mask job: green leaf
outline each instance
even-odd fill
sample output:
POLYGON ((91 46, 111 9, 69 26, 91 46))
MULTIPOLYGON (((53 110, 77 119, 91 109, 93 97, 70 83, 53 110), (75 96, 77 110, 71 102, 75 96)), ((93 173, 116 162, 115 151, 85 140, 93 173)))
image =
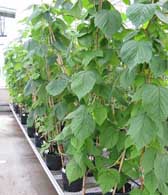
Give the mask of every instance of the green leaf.
POLYGON ((93 120, 91 115, 88 112, 85 106, 82 105, 73 112, 69 114, 66 118, 67 119, 72 119, 70 126, 72 130, 72 132, 76 137, 79 140, 83 141, 93 134, 93 133, 95 129, 95 124, 93 120))
POLYGON ((139 178, 140 174, 139 173, 139 160, 137 159, 127 159, 129 160, 125 160, 122 168, 122 172, 126 175, 127 175, 132 178, 134 179, 139 178), (133 167, 135 168, 132 168, 133 167))
POLYGON ((42 13, 42 12, 38 7, 34 7, 34 9, 32 13, 28 18, 28 21, 31 21, 39 17, 42 13))
POLYGON ((120 176, 118 171, 114 169, 109 169, 105 170, 101 170, 98 175, 98 179, 97 182, 100 186, 104 194, 105 193, 109 191, 118 183, 119 183, 120 179, 120 176))
POLYGON ((100 145, 105 148, 109 149, 114 147, 117 143, 119 139, 119 132, 112 128, 106 128, 102 130, 99 138, 100 140, 100 145))
POLYGON ((112 92, 112 96, 116 98, 117 101, 121 104, 125 106, 128 106, 128 104, 126 100, 124 94, 125 96, 125 91, 123 89, 116 86, 116 87, 113 86, 112 92))
POLYGON ((69 14, 76 18, 80 18, 81 17, 82 9, 82 1, 81 0, 77 0, 75 4, 73 6, 68 12, 68 14, 69 14))
POLYGON ((168 1, 165 1, 162 7, 163 8, 163 12, 166 13, 168 12, 168 1))
POLYGON ((101 126, 107 117, 107 111, 106 107, 100 104, 96 104, 93 111, 93 115, 95 120, 97 124, 101 126))
POLYGON ((24 44, 25 49, 29 51, 29 55, 38 55, 42 57, 46 56, 48 48, 47 49, 47 45, 43 44, 41 44, 35 40, 33 39, 28 39, 24 44))
POLYGON ((57 0, 55 4, 55 8, 59 8, 61 5, 62 7, 62 5, 64 1, 65 0, 57 0))
POLYGON ((140 31, 141 30, 138 29, 134 30, 129 33, 124 37, 123 41, 125 42, 130 40, 137 36, 140 31))
POLYGON ((168 24, 168 15, 163 13, 160 11, 156 11, 156 15, 160 20, 166 24, 168 24))
POLYGON ((82 46, 87 47, 91 47, 94 43, 93 39, 91 34, 85 34, 85 35, 78 37, 78 43, 82 46))
POLYGON ((145 181, 145 186, 150 193, 153 194, 155 193, 156 189, 157 189, 159 184, 158 185, 158 181, 153 171, 149 172, 147 175, 146 174, 144 179, 145 181))
POLYGON ((162 195, 167 195, 168 191, 168 185, 164 183, 162 184, 160 184, 159 187, 159 193, 160 191, 162 195))
POLYGON ((158 136, 160 143, 163 147, 168 145, 168 132, 167 134, 168 125, 167 121, 162 122, 160 121, 157 122, 159 131, 158 132, 158 136))
POLYGON ((130 195, 160 195, 155 193, 153 194, 149 194, 149 190, 148 192, 145 188, 144 190, 138 189, 134 188, 136 189, 131 190, 131 191, 130 195))
POLYGON ((95 18, 94 23, 95 21, 95 26, 99 28, 104 34, 107 37, 105 38, 111 39, 113 34, 117 32, 120 29, 122 21, 121 16, 119 12, 115 10, 101 10, 96 14, 95 18))
POLYGON ((142 191, 139 189, 134 189, 131 191, 131 195, 142 195, 142 191))
POLYGON ((120 52, 120 56, 121 56, 123 62, 128 65, 129 69, 131 70, 137 65, 143 63, 149 63, 152 57, 152 44, 148 41, 138 41, 133 40, 126 42, 122 47, 120 52))
POLYGON ((135 143, 138 148, 140 149, 144 146, 150 143, 150 142, 154 137, 156 135, 157 131, 154 121, 145 113, 141 113, 136 116, 132 118, 131 118, 129 122, 130 126, 128 133, 131 137, 135 143))
POLYGON ((126 71, 125 69, 121 75, 120 80, 120 82, 122 87, 125 88, 129 87, 131 85, 135 78, 136 74, 135 70, 129 71, 127 68, 126 71))
POLYGON ((40 106, 36 107, 34 111, 36 116, 43 117, 46 113, 46 107, 44 106, 40 106))
POLYGON ((144 170, 145 175, 146 174, 153 170, 154 166, 154 163, 156 155, 156 150, 155 150, 152 148, 147 148, 145 151, 145 152, 142 159, 142 166, 144 170))
MULTIPOLYGON (((76 151, 81 151, 81 149, 85 142, 85 138, 84 140, 80 140, 76 137, 75 136, 71 136, 70 142, 73 147, 76 151)), ((72 153, 70 150, 69 153, 71 152, 72 153)))
POLYGON ((68 84, 68 80, 63 78, 57 78, 59 79, 55 80, 50 81, 50 82, 46 87, 46 89, 49 95, 55 96, 59 95, 64 91, 68 84))
POLYGON ((156 8, 156 4, 145 4, 138 3, 131 5, 127 10, 127 15, 128 17, 136 27, 141 26, 139 25, 143 24, 148 21, 151 20, 155 13, 157 6, 156 8))
POLYGON ((149 65, 151 70, 152 70, 153 73, 155 77, 162 76, 163 74, 167 69, 167 65, 166 60, 164 60, 159 56, 153 56, 149 65))
POLYGON ((168 90, 167 88, 153 85, 149 84, 151 85, 146 85, 143 87, 142 100, 144 107, 149 114, 156 120, 162 121, 166 119, 168 116, 168 90))
POLYGON ((29 80, 26 85, 24 89, 24 95, 27 96, 31 95, 33 93, 36 88, 35 89, 35 84, 33 80, 29 80))
POLYGON ((78 178, 82 178, 85 173, 86 169, 86 168, 83 163, 79 164, 74 160, 72 160, 67 164, 66 169, 66 171, 67 177, 70 183, 78 179, 78 178))
POLYGON ((65 116, 67 112, 67 104, 64 102, 60 102, 56 104, 54 108, 55 110, 56 115, 58 119, 59 120, 63 120, 63 119, 65 116))
POLYGON ((67 49, 70 43, 69 39, 67 37, 60 33, 57 33, 57 37, 58 36, 54 43, 53 42, 53 47, 57 50, 63 52, 67 52, 67 49))
POLYGON ((154 171, 159 183, 159 184, 166 183, 168 180, 168 155, 167 153, 163 154, 157 154, 154 164, 154 171))
POLYGON ((39 73, 34 72, 31 77, 33 81, 34 80, 35 80, 39 79, 40 75, 39 73))
POLYGON ((73 75, 72 78, 71 88, 74 93, 78 96, 79 100, 87 94, 92 90, 96 82, 96 77, 94 73, 95 72, 89 71, 82 71, 80 72, 79 72, 73 75))
POLYGON ((92 60, 97 57, 103 57, 103 51, 102 50, 98 50, 96 51, 87 51, 83 53, 83 59, 82 64, 86 66, 92 61, 90 60, 92 60))
POLYGON ((54 140, 57 141, 66 141, 66 139, 70 138, 72 134, 72 132, 69 124, 68 126, 64 127, 60 134, 58 134, 54 140))
POLYGON ((123 0, 123 1, 125 4, 130 5, 130 0, 123 0))

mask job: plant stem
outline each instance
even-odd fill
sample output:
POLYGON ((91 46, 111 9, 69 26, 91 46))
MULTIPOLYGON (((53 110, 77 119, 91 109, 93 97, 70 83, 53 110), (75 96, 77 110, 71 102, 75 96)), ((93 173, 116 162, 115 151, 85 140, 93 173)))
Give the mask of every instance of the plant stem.
POLYGON ((82 195, 85 195, 86 191, 86 175, 84 175, 83 178, 83 182, 82 191, 82 195))
MULTIPOLYGON (((64 148, 62 144, 59 144, 57 145, 58 151, 61 157, 62 167, 64 167, 64 158, 62 154, 63 154, 64 150, 64 148)), ((64 74, 66 73, 66 69, 63 68, 65 68, 63 64, 63 60, 61 55, 58 54, 58 61, 57 59, 58 65, 60 65, 61 70, 64 74)), ((56 40, 54 33, 51 27, 52 26, 49 26, 50 40, 51 44, 55 42, 56 40)), ((61 126, 59 123, 57 126, 57 121, 55 121, 55 125, 57 133, 57 136, 61 131, 61 126)), ((54 106, 54 100, 52 96, 50 100, 50 104, 52 109, 54 106)))
MULTIPOLYGON (((62 168, 64 165, 64 158, 62 154, 64 152, 63 149, 63 145, 61 144, 62 145, 58 144, 57 147, 58 147, 58 151, 60 155, 62 164, 62 168)), ((57 125, 57 121, 56 120, 54 121, 56 126, 57 136, 61 131, 61 125, 59 125, 61 124, 57 125)), ((52 97, 51 98, 51 108, 55 107, 54 106, 54 101, 52 97)))
MULTIPOLYGON (((118 170, 120 174, 122 168, 125 156, 126 150, 124 150, 121 156, 121 162, 120 160, 119 170, 118 170)), ((117 184, 116 184, 112 192, 112 195, 115 195, 117 188, 117 184)))
POLYGON ((141 152, 140 159, 140 169, 141 175, 140 179, 141 187, 142 191, 144 188, 144 170, 142 166, 142 162, 143 156, 145 152, 145 148, 144 146, 141 152))
MULTIPOLYGON (((58 148, 58 151, 61 157, 62 167, 64 167, 64 158, 62 154, 63 152, 64 154, 64 148, 62 144, 57 144, 58 148)), ((60 125, 56 125, 57 132, 57 136, 61 131, 61 125, 59 124, 60 125)))
MULTIPOLYGON (((58 55, 57 62, 59 66, 60 66, 61 70, 64 74, 68 74, 64 65, 62 57, 58 52, 57 57, 58 55)), ((50 25, 49 28, 49 30, 51 38, 52 43, 53 42, 56 42, 56 38, 52 29, 50 25)))
POLYGON ((102 9, 103 1, 104 0, 99 0, 99 5, 98 10, 101 10, 102 9))

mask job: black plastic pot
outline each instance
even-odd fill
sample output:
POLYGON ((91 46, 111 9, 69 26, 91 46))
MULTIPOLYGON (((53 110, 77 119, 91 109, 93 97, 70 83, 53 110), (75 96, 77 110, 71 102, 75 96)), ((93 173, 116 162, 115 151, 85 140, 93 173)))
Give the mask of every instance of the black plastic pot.
POLYGON ((49 169, 52 170, 61 170, 62 166, 61 159, 60 155, 51 153, 49 153, 45 155, 46 160, 46 164, 49 169))
POLYGON ((46 154, 48 154, 44 151, 42 154, 43 158, 46 158, 46 154))
POLYGON ((35 142, 35 146, 39 148, 41 148, 41 147, 43 143, 43 139, 40 135, 36 134, 34 134, 35 142))
POLYGON ((68 192, 78 192, 82 190, 83 179, 82 178, 75 181, 70 184, 69 185, 69 181, 68 180, 65 172, 63 168, 62 172, 63 186, 64 190, 68 192))
POLYGON ((20 113, 20 109, 18 104, 13 104, 13 107, 16 114, 19 114, 20 113))
POLYGON ((35 127, 34 126, 32 127, 27 127, 27 131, 28 135, 30 138, 34 138, 35 132, 35 127))
POLYGON ((93 177, 93 173, 90 169, 87 173, 87 177, 93 177))
MULTIPOLYGON (((101 192, 93 192, 91 193, 86 193, 86 195, 103 195, 101 192)), ((104 195, 112 195, 112 193, 108 192, 110 193, 105 193, 104 195)))
POLYGON ((22 113, 21 116, 21 123, 24 125, 28 124, 27 123, 28 113, 22 113))
POLYGON ((125 185, 125 189, 126 193, 121 192, 124 190, 122 189, 117 190, 116 195, 123 195, 121 194, 129 195, 129 193, 131 190, 131 184, 130 183, 126 183, 125 185))
MULTIPOLYGON (((131 188, 131 184, 127 183, 126 182, 125 187, 126 192, 124 193, 123 194, 122 189, 116 191, 115 195, 130 195, 131 188)), ((93 192, 91 193, 86 193, 86 195, 104 195, 100 192, 93 192)), ((111 195, 112 193, 111 192, 107 192, 107 193, 104 194, 106 195, 111 195)))

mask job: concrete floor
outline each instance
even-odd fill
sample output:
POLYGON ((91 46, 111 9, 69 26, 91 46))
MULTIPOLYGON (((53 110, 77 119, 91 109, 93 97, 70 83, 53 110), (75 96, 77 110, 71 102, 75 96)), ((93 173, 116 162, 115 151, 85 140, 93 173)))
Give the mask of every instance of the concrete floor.
POLYGON ((5 88, 0 88, 0 104, 6 104, 10 102, 10 98, 8 92, 9 91, 5 88))
POLYGON ((30 147, 25 138, 23 134, 19 128, 12 114, 8 113, 1 113, 0 116, 0 195, 57 195, 52 185, 48 179, 30 147))

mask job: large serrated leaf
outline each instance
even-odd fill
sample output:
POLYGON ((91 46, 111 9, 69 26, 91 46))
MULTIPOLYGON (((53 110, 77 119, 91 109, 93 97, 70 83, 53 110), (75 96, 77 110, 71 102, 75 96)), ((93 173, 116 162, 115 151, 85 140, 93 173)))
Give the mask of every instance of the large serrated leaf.
POLYGON ((86 66, 92 61, 90 60, 92 60, 97 57, 103 57, 103 51, 101 50, 97 50, 95 51, 88 51, 83 53, 83 57, 82 64, 86 66))
POLYGON ((63 101, 58 103, 54 106, 54 108, 56 116, 58 119, 59 120, 63 120, 63 119, 67 112, 67 109, 68 105, 64 102, 63 101))
POLYGON ((149 84, 143 87, 142 97, 142 101, 145 108, 148 113, 157 120, 161 121, 165 120, 168 116, 168 88, 153 85, 149 84))
POLYGON ((82 7, 82 1, 81 0, 77 0, 75 4, 73 6, 68 12, 68 14, 69 14, 74 17, 76 18, 80 18, 81 17, 82 7))
POLYGON ((50 81, 50 82, 46 87, 46 89, 49 95, 55 96, 59 95, 64 91, 68 84, 68 80, 63 78, 57 78, 59 79, 55 80, 50 81))
POLYGON ((104 128, 100 135, 99 139, 100 141, 100 145, 105 148, 110 149, 114 147, 117 143, 119 139, 119 132, 112 128, 106 128, 105 130, 104 128), (108 136, 108 140, 107 138, 108 136))
POLYGON ((162 183, 161 185, 160 183, 158 190, 159 188, 159 192, 163 195, 167 195, 168 191, 168 185, 166 183, 162 183))
POLYGON ((121 56, 123 62, 128 65, 129 69, 131 70, 136 66, 139 64, 144 63, 149 63, 152 57, 152 46, 151 42, 147 41, 138 41, 133 40, 126 42, 122 47, 120 52, 120 56, 121 56))
POLYGON ((78 140, 84 141, 87 138, 92 135, 95 129, 95 123, 92 118, 92 117, 88 112, 85 106, 81 105, 78 109, 71 113, 65 118, 68 119, 72 119, 70 126, 72 130, 72 132, 78 140))
POLYGON ((149 172, 146 176, 145 174, 145 186, 150 193, 153 194, 154 194, 159 184, 158 185, 158 181, 153 171, 149 172))
POLYGON ((156 157, 156 150, 155 150, 152 148, 147 148, 145 151, 145 152, 142 159, 142 164, 144 171, 145 175, 146 174, 153 170, 154 166, 154 161, 156 157))
POLYGON ((73 75, 72 79, 71 88, 74 93, 78 96, 79 100, 87 94, 92 90, 96 82, 96 77, 94 72, 90 71, 83 71, 79 72, 73 75))
POLYGON ((127 15, 130 20, 131 20, 134 25, 138 27, 139 25, 143 24, 148 21, 154 16, 156 9, 157 8, 155 4, 145 4, 138 3, 131 5, 127 10, 127 15))
POLYGON ((105 193, 109 191, 118 183, 119 183, 120 179, 120 176, 118 171, 114 169, 106 169, 108 170, 100 171, 100 172, 98 176, 98 181, 97 181, 100 186, 101 187, 103 192, 105 193))
POLYGON ((134 80, 136 75, 136 71, 134 70, 130 71, 127 69, 123 71, 120 78, 120 83, 123 88, 126 88, 130 86, 134 80))
POLYGON ((163 154, 158 154, 154 163, 154 171, 159 183, 161 184, 167 182, 168 180, 168 155, 167 153, 163 154))
POLYGON ((27 96, 31 95, 34 91, 36 89, 35 84, 36 83, 32 80, 29 80, 26 85, 24 89, 24 95, 27 96))
POLYGON ((70 183, 78 179, 79 178, 83 178, 81 177, 85 174, 86 168, 83 162, 82 161, 79 165, 75 160, 71 160, 67 165, 66 167, 66 171, 67 177, 70 183))
POLYGON ((96 104, 93 111, 94 118, 96 122, 98 125, 102 125, 105 120, 107 117, 107 111, 106 107, 100 104, 96 104))
POLYGON ((103 32, 106 37, 106 38, 111 39, 113 34, 117 32, 120 29, 122 21, 121 16, 119 12, 115 10, 101 10, 96 14, 95 18, 94 23, 95 21, 95 26, 96 26, 103 32))
POLYGON ((158 54, 157 56, 153 56, 149 65, 151 70, 155 77, 162 76, 167 69, 167 64, 166 60, 162 59, 158 54))
POLYGON ((154 121, 145 113, 141 113, 136 116, 130 119, 129 124, 130 122, 130 127, 128 133, 131 137, 136 145, 138 149, 140 149, 144 146, 150 143, 150 142, 155 136, 157 132, 157 130, 154 121))
POLYGON ((166 24, 168 24, 168 14, 166 13, 164 13, 160 11, 156 11, 156 15, 160 20, 166 24))

